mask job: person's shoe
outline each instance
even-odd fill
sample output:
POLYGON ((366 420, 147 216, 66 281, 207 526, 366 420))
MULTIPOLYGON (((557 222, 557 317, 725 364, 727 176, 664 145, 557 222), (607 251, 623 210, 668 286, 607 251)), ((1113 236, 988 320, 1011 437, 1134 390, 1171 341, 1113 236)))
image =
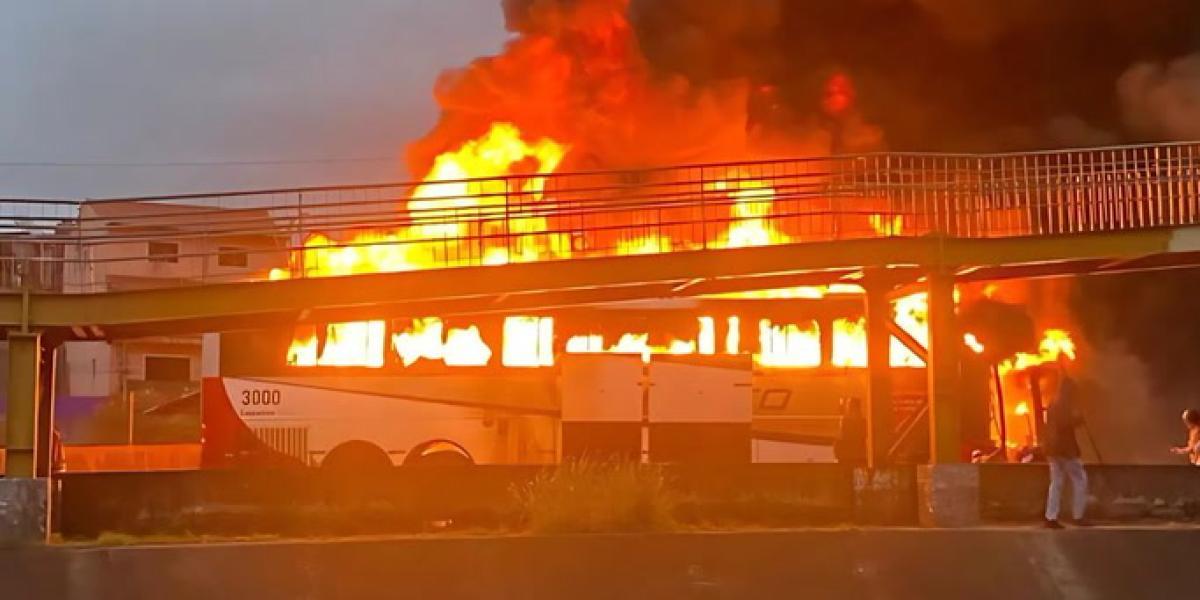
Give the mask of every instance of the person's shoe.
POLYGON ((1064 527, 1058 520, 1046 519, 1043 524, 1043 528, 1055 530, 1063 529, 1064 527))
POLYGON ((1094 524, 1091 521, 1085 518, 1076 519, 1073 524, 1077 527, 1090 527, 1094 524))

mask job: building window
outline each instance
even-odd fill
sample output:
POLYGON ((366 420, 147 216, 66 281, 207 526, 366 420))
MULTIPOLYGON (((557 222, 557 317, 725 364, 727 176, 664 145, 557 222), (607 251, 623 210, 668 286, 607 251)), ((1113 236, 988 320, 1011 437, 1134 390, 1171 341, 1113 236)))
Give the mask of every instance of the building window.
POLYGON ((191 362, 189 357, 169 356, 145 356, 144 381, 160 381, 187 382, 191 380, 191 362))
POLYGON ((171 263, 177 263, 179 258, 179 244, 174 242, 148 242, 148 259, 150 262, 171 263))
POLYGON ((217 260, 218 266, 243 268, 248 266, 248 256, 246 250, 243 248, 227 246, 222 246, 218 248, 218 256, 217 260))

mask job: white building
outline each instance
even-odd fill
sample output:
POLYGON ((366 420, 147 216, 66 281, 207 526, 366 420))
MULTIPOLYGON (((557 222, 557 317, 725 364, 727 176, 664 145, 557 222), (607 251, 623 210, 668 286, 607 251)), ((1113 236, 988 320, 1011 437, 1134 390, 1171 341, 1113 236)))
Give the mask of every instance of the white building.
MULTIPOLYGON (((286 267, 288 238, 277 234, 278 227, 266 209, 225 210, 184 204, 138 201, 104 201, 82 203, 78 220, 60 229, 57 251, 65 260, 56 271, 37 279, 54 282, 61 293, 91 293, 219 283, 266 278, 273 267, 286 267)), ((65 443, 146 443, 183 441, 199 435, 198 395, 193 406, 162 410, 163 405, 195 395, 200 379, 200 336, 171 336, 114 341, 67 341, 59 351, 56 412, 65 443)))

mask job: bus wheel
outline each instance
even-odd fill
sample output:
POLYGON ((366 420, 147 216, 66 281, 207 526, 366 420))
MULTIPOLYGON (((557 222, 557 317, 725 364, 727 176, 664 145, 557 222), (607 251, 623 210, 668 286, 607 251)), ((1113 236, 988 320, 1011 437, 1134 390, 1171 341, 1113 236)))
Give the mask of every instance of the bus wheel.
POLYGON ((326 500, 335 506, 354 507, 366 505, 381 498, 384 493, 392 465, 386 453, 377 446, 368 442, 355 440, 343 443, 335 447, 322 461, 320 469, 325 488, 326 500))
POLYGON ((420 445, 413 449, 406 457, 403 465, 444 467, 453 466, 472 466, 474 462, 466 450, 457 444, 447 441, 431 441, 420 445))
POLYGON ((321 463, 321 468, 328 472, 343 475, 369 475, 387 471, 392 465, 391 461, 386 452, 374 444, 363 441, 355 440, 340 444, 331 451, 321 463))

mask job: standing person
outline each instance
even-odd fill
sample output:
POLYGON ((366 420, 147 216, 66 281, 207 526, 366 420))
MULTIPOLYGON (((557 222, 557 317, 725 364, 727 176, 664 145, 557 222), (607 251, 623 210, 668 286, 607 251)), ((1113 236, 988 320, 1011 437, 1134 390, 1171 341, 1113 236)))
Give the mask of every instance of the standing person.
POLYGON ((1176 454, 1187 456, 1189 463, 1196 466, 1200 466, 1200 411, 1193 409, 1186 409, 1182 415, 1182 419, 1187 430, 1188 434, 1187 442, 1184 446, 1171 448, 1171 451, 1176 454))
POLYGON ((867 465, 866 430, 866 421, 862 413, 860 400, 856 398, 848 398, 843 401, 843 413, 840 423, 839 435, 834 447, 835 456, 840 464, 858 467, 867 465))
POLYGON ((1073 498, 1072 515, 1077 524, 1086 525, 1084 515, 1088 498, 1087 479, 1075 430, 1085 423, 1079 405, 1079 386, 1068 374, 1064 360, 1059 360, 1060 383, 1057 398, 1047 410, 1045 450, 1050 470, 1050 482, 1046 504, 1044 527, 1052 529, 1062 529, 1059 518, 1064 479, 1070 477, 1073 498))

